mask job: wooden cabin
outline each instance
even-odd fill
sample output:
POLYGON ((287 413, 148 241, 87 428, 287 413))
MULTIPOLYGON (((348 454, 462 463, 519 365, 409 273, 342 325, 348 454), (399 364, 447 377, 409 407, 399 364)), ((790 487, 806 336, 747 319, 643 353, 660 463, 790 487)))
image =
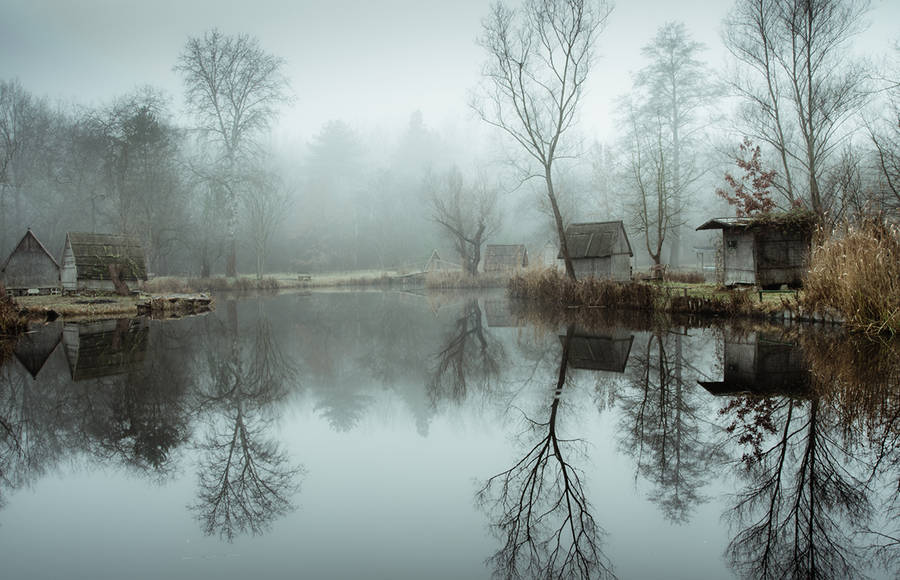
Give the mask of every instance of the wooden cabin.
POLYGON ((813 222, 806 219, 790 220, 738 217, 712 219, 697 228, 698 231, 720 229, 723 233, 722 259, 724 272, 724 283, 729 286, 740 284, 758 285, 764 288, 777 288, 784 284, 793 287, 800 287, 808 268, 811 246, 813 222))
POLYGON ((724 339, 724 376, 722 381, 698 381, 711 394, 718 396, 730 396, 742 394, 767 395, 784 395, 800 397, 808 396, 811 380, 809 367, 804 354, 797 343, 784 340, 781 336, 752 332, 748 333, 726 332, 724 339))
MULTIPOLYGON (((623 330, 617 330, 607 335, 591 335, 577 331, 572 337, 569 346, 568 362, 571 368, 620 373, 624 373, 633 342, 634 335, 623 330)), ((564 344, 567 335, 560 335, 559 340, 564 344)))
POLYGON ((83 323, 67 323, 63 325, 62 339, 72 379, 78 381, 118 375, 137 371, 143 368, 149 339, 149 326, 146 318, 139 317, 134 319, 114 319, 83 323))
POLYGON ((528 265, 528 255, 525 245, 521 244, 506 245, 492 244, 488 244, 485 248, 483 267, 483 272, 505 272, 527 267, 528 265))
MULTIPOLYGON (((604 222, 578 223, 570 224, 566 230, 566 241, 577 279, 584 279, 590 277, 619 281, 631 280, 633 253, 622 221, 604 222)), ((557 258, 563 260, 561 249, 557 258)))
POLYGON ((110 274, 110 267, 120 268, 120 279, 127 284, 147 279, 147 274, 144 250, 139 239, 133 236, 117 234, 102 234, 69 232, 67 236, 62 261, 61 280, 64 291, 99 290, 111 291, 115 290, 110 274))
POLYGON ((46 294, 60 291, 60 268, 58 263, 37 238, 29 228, 23 237, 0 269, 0 279, 8 292, 14 295, 31 294, 46 294))

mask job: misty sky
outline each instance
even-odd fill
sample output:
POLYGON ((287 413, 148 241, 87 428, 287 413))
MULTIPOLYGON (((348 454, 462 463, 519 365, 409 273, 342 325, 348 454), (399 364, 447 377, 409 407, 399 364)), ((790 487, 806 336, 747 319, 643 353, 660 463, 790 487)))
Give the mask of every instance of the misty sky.
MULTIPOLYGON (((259 0, 240 2, 221 0, 0 0, 0 78, 19 78, 24 87, 37 95, 87 105, 100 105, 145 83, 164 89, 172 96, 175 111, 182 109, 182 83, 172 69, 187 37, 217 26, 227 34, 248 33, 258 37, 264 49, 284 58, 297 102, 285 112, 277 130, 278 140, 304 142, 329 119, 342 119, 361 130, 371 131, 404 125, 413 111, 422 110, 427 124, 442 130, 471 120, 467 95, 477 82, 485 54, 475 43, 490 0, 259 0)), ((716 68, 725 60, 719 39, 722 19, 732 5, 731 1, 689 0, 619 0, 605 32, 600 35, 599 54, 582 112, 584 133, 603 140, 611 137, 612 99, 629 89, 629 73, 641 66, 640 49, 666 20, 683 20, 694 37, 708 46, 705 58, 716 68)), ((900 1, 873 0, 869 30, 854 45, 861 50, 885 53, 900 36, 900 1)))

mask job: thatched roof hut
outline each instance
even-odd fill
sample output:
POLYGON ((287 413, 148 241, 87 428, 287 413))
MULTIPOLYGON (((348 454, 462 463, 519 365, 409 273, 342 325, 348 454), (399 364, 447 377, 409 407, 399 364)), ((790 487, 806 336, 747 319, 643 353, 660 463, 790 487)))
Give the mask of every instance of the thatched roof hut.
POLYGON ((56 290, 60 287, 60 269, 59 265, 50 253, 38 239, 29 228, 16 247, 11 253, 0 269, 0 280, 11 294, 40 293, 46 293, 56 290))
POLYGON ((488 244, 485 248, 483 272, 500 272, 513 270, 526 267, 528 266, 528 255, 525 245, 521 244, 506 245, 492 244, 488 244))
POLYGON ((787 214, 751 217, 718 218, 710 220, 698 227, 697 231, 719 229, 723 230, 723 253, 724 281, 725 285, 752 284, 764 287, 777 287, 784 284, 799 288, 808 269, 814 220, 808 214, 787 214))
MULTIPOLYGON (((565 233, 568 250, 578 280, 590 277, 620 281, 630 280, 632 271, 631 261, 633 254, 622 220, 605 222, 575 223, 568 226, 565 233)), ((560 250, 558 259, 564 258, 560 250)))
POLYGON ((141 242, 137 237, 120 234, 101 234, 69 232, 67 236, 64 251, 61 278, 63 288, 70 291, 74 290, 89 289, 114 290, 114 285, 110 276, 110 266, 121 268, 120 279, 127 283, 147 279, 145 255, 141 242))

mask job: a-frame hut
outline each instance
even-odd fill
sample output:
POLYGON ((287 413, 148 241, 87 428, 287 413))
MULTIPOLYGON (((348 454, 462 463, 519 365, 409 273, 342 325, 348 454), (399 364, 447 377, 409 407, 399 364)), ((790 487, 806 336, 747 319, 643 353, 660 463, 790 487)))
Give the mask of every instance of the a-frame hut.
POLYGON ((102 234, 69 232, 66 237, 61 274, 62 288, 67 291, 86 290, 101 290, 114 291, 115 287, 111 278, 110 267, 119 269, 121 280, 127 284, 147 279, 147 274, 144 250, 139 239, 133 236, 117 234, 102 234))
POLYGON ((11 253, 0 269, 0 279, 8 292, 15 295, 28 294, 44 294, 58 291, 60 287, 60 266, 29 228, 16 247, 11 253))
POLYGON ((34 379, 38 374, 48 359, 58 346, 61 340, 61 324, 57 322, 33 327, 19 337, 14 347, 14 353, 17 359, 34 379))
MULTIPOLYGON (((567 246, 577 279, 584 279, 590 277, 620 281, 631 280, 633 253, 622 221, 610 221, 608 222, 574 223, 568 226, 565 233, 567 246)), ((564 259, 560 250, 557 259, 564 259)))
POLYGON ((485 248, 485 253, 483 263, 483 272, 502 272, 528 267, 528 255, 525 245, 521 244, 502 245, 498 244, 488 244, 485 248))

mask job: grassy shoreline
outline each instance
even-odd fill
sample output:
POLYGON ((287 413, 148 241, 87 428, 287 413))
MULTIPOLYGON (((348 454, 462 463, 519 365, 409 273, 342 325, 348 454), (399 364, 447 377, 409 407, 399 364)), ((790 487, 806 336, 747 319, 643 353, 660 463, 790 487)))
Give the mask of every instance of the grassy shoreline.
POLYGON ((556 270, 551 269, 512 276, 508 288, 508 296, 530 303, 534 307, 551 311, 574 309, 588 311, 594 309, 620 309, 662 314, 741 319, 842 323, 842 317, 833 311, 813 311, 804 307, 801 294, 793 292, 761 292, 755 289, 725 289, 706 283, 661 282, 639 280, 628 282, 616 282, 592 279, 575 282, 556 270))

